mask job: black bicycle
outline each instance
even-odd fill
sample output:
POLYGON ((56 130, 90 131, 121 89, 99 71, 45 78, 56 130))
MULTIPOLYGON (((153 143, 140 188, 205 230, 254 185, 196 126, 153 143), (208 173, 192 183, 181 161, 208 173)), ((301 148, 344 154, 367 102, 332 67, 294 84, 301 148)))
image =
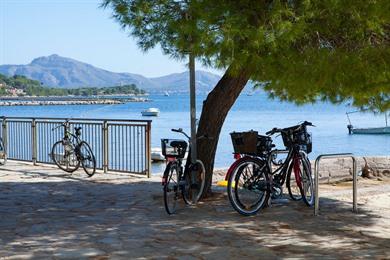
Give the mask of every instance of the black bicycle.
POLYGON ((0 136, 0 165, 5 165, 7 160, 7 154, 5 145, 2 138, 0 136))
POLYGON ((307 126, 313 126, 312 123, 305 121, 304 123, 287 128, 275 128, 265 134, 268 136, 258 135, 256 131, 231 134, 236 156, 238 159, 232 166, 229 172, 228 181, 228 195, 233 208, 241 214, 246 215, 253 215, 266 206, 270 204, 271 198, 275 198, 280 197, 283 193, 283 185, 286 184, 291 199, 296 200, 303 200, 308 206, 312 206, 314 202, 314 186, 310 162, 307 155, 312 149, 312 143, 311 136, 307 131, 307 126), (283 139, 285 150, 274 149, 270 136, 280 132, 283 139), (278 161, 276 156, 281 153, 286 153, 287 157, 284 160, 278 161))
POLYGON ((66 122, 52 129, 52 131, 60 127, 64 127, 64 137, 60 140, 56 142, 53 146, 51 150, 51 158, 59 168, 67 172, 73 172, 77 170, 81 165, 87 175, 90 177, 94 175, 96 170, 96 160, 94 155, 90 146, 87 142, 81 140, 81 127, 74 127, 75 133, 69 132, 69 123, 67 120, 66 122))
POLYGON ((191 138, 181 129, 172 129, 172 131, 180 133, 187 137, 189 145, 189 149, 185 165, 183 170, 183 161, 185 157, 188 144, 186 140, 170 139, 161 139, 162 148, 162 152, 168 162, 163 175, 162 181, 164 196, 164 205, 168 214, 173 214, 176 210, 177 202, 181 196, 186 204, 196 204, 199 200, 202 194, 205 184, 205 169, 202 161, 198 160, 194 163, 191 162, 191 138))

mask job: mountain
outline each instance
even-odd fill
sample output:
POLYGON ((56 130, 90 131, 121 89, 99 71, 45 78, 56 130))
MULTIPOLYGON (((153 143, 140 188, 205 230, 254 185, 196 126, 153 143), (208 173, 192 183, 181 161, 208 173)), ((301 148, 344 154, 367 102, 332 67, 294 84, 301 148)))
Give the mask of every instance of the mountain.
MULTIPOLYGON (((165 76, 153 78, 150 78, 156 85, 165 90, 173 91, 177 90, 182 91, 189 91, 189 75, 188 71, 181 73, 176 73, 165 76)), ((214 87, 221 77, 217 75, 207 72, 198 70, 196 73, 196 89, 199 91, 210 91, 214 87)))
MULTIPOLYGON (((30 64, 24 65, 0 65, 0 73, 8 76, 19 75, 23 75, 29 78, 40 81, 44 86, 65 88, 80 87, 101 87, 114 86, 124 84, 134 84, 138 87, 149 92, 164 91, 169 90, 188 92, 189 78, 188 72, 178 73, 167 75, 162 77, 148 78, 138 74, 126 73, 117 73, 98 68, 83 62, 53 54, 49 56, 36 58, 30 64)), ((220 76, 204 71, 196 71, 196 81, 197 89, 201 91, 208 91, 213 88, 220 78, 220 76)))

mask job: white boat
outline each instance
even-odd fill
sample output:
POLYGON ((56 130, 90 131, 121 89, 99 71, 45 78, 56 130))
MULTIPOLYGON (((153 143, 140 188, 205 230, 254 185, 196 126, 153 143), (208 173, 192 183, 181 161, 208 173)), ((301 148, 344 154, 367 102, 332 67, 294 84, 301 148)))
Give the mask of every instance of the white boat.
POLYGON ((160 112, 158 108, 149 108, 145 110, 144 110, 141 112, 142 116, 158 116, 160 112))
POLYGON ((164 96, 170 96, 168 92, 169 91, 165 91, 164 96))
POLYGON ((385 113, 385 125, 384 127, 380 127, 362 128, 356 128, 353 126, 349 117, 349 114, 353 113, 362 112, 360 111, 355 111, 351 112, 346 112, 349 123, 349 124, 347 127, 350 135, 351 134, 390 134, 390 126, 388 126, 388 116, 386 111, 385 113))
POLYGON ((151 160, 154 162, 158 162, 165 161, 165 157, 162 154, 162 149, 160 148, 152 148, 151 151, 151 160))
POLYGON ((354 134, 390 134, 390 127, 386 127, 368 128, 353 128, 352 126, 351 133, 354 134))

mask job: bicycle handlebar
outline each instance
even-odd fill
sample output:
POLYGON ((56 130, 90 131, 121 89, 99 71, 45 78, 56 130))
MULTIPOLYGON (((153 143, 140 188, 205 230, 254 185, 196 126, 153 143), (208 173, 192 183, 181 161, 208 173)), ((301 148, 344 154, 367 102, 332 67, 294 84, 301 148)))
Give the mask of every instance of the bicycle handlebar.
MULTIPOLYGON (((266 135, 272 135, 276 133, 286 132, 286 130, 282 128, 273 128, 273 129, 267 132, 266 131, 266 135)), ((297 129, 301 128, 303 126, 311 126, 315 127, 314 126, 311 122, 307 121, 304 121, 304 122, 298 125, 297 124, 297 129)))
POLYGON ((171 129, 171 131, 176 132, 182 133, 183 132, 182 128, 178 128, 180 129, 171 129))
POLYGON ((52 131, 53 131, 58 128, 66 125, 64 124, 66 123, 61 123, 61 124, 53 128, 52 127, 52 131))
MULTIPOLYGON (((183 130, 182 128, 177 128, 179 129, 171 129, 171 131, 180 133, 184 135, 190 140, 192 138, 186 134, 183 130)), ((197 140, 205 138, 211 140, 214 138, 210 137, 206 134, 204 135, 202 135, 196 138, 199 139, 197 140)))

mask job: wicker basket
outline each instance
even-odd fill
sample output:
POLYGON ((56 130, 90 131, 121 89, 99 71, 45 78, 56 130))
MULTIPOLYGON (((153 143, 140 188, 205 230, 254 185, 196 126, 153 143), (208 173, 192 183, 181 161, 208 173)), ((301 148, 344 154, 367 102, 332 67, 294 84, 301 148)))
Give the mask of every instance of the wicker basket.
POLYGON ((246 132, 236 132, 230 133, 234 149, 234 153, 241 154, 245 154, 262 156, 269 152, 272 148, 272 139, 267 136, 258 135, 258 131, 250 131, 246 132))

